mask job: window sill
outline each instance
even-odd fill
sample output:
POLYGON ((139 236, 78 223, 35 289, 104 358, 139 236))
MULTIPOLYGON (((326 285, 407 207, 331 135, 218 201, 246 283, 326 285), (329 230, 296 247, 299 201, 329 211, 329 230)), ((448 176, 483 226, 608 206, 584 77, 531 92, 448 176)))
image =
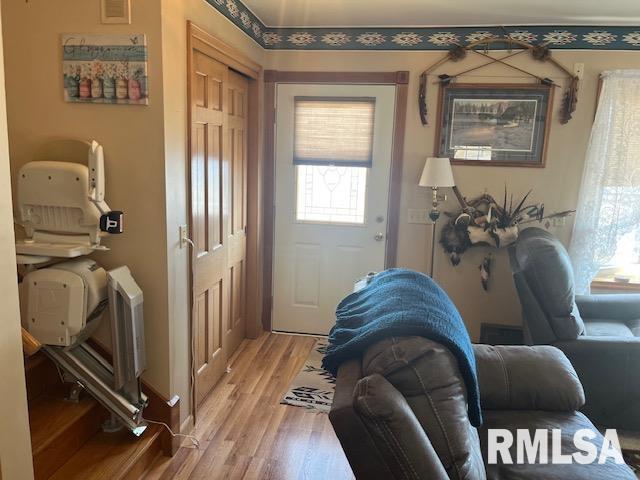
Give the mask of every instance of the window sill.
POLYGON ((640 282, 619 282, 612 279, 594 279, 591 284, 591 290, 594 291, 604 291, 602 290, 630 293, 640 293, 640 282))
POLYGON ((630 293, 640 292, 640 276, 638 273, 639 265, 631 265, 625 268, 603 268, 599 273, 597 277, 592 281, 591 286, 592 291, 596 290, 605 291, 610 291, 630 293), (619 274, 623 274, 630 277, 630 281, 626 282, 618 281, 614 277, 619 274))

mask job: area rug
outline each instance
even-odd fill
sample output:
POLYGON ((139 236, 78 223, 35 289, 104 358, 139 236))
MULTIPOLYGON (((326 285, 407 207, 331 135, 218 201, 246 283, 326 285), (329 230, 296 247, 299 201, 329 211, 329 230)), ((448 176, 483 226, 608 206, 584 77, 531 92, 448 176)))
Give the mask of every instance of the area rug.
POLYGON ((640 477, 640 432, 622 431, 617 431, 619 440, 625 462, 633 469, 639 479, 640 477))
POLYGON ((330 410, 333 401, 335 385, 335 379, 332 374, 323 369, 321 365, 324 354, 328 343, 327 339, 322 338, 317 340, 314 346, 311 350, 301 370, 294 379, 291 384, 281 403, 294 406, 302 407, 326 413, 330 410))

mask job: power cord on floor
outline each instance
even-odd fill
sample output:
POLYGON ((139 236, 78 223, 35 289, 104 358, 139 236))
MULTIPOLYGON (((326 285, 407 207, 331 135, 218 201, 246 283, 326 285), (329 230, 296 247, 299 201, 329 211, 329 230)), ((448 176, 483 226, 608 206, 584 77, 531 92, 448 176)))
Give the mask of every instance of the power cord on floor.
POLYGON ((187 438, 191 440, 196 449, 200 449, 200 444, 198 439, 195 436, 191 435, 178 433, 174 433, 171 428, 167 424, 163 422, 155 421, 144 418, 143 420, 148 423, 160 425, 166 428, 169 433, 174 437, 182 437, 187 438))

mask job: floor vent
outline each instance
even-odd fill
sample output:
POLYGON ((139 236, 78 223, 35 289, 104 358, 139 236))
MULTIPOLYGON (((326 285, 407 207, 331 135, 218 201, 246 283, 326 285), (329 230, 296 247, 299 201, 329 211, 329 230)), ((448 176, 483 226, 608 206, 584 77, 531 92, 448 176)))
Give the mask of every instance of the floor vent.
POLYGON ((497 345, 524 345, 524 340, 523 331, 522 327, 516 326, 496 324, 482 323, 480 335, 480 344, 497 345))

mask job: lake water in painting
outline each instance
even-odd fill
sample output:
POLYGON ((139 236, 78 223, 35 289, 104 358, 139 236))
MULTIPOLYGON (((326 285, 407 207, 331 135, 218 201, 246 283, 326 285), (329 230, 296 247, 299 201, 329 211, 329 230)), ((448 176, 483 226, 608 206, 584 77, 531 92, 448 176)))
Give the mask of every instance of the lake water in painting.
POLYGON ((534 145, 534 128, 538 102, 534 100, 468 99, 454 99, 453 112, 450 133, 450 147, 457 149, 474 149, 473 147, 484 147, 494 151, 531 152, 534 145))

